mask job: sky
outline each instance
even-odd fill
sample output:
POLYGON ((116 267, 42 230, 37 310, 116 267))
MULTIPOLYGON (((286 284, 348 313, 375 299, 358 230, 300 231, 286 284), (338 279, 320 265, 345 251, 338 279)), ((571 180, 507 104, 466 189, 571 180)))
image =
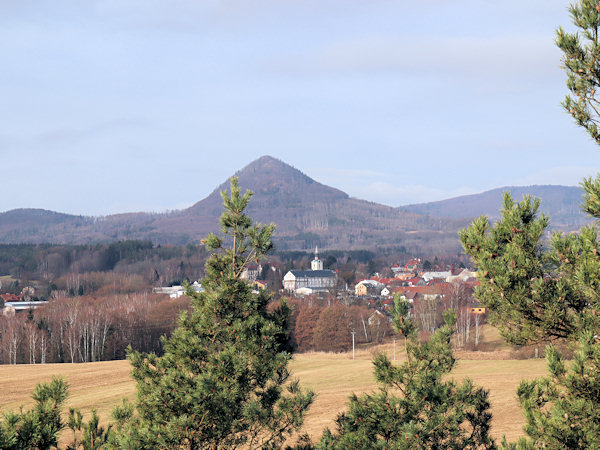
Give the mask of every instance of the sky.
POLYGON ((571 30, 566 1, 552 0, 155 0, 0 0, 0 212, 18 208, 40 208, 79 215, 101 215, 137 211, 159 212, 185 208, 204 198, 236 171, 264 154, 279 158, 318 181, 347 192, 351 196, 394 206, 438 200, 510 185, 552 184, 577 185, 583 177, 600 173, 600 150, 559 106, 567 92, 553 35, 559 25, 571 30))

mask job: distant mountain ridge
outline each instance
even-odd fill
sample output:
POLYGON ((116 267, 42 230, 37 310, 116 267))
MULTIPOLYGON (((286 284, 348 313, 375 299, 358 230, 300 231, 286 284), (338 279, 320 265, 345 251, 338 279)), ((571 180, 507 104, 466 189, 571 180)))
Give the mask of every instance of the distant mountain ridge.
MULTIPOLYGON (((363 248, 381 245, 391 246, 414 245, 419 241, 427 241, 427 234, 433 233, 446 244, 455 241, 455 233, 462 222, 453 220, 448 222, 383 205, 352 198, 340 190, 321 184, 289 165, 273 157, 263 156, 235 173, 242 189, 250 189, 254 193, 247 212, 256 220, 263 223, 274 222, 277 226, 275 238, 279 249, 308 249, 318 245, 322 248, 363 248)), ((208 233, 218 229, 218 220, 223 209, 220 191, 229 188, 229 181, 225 181, 207 197, 188 208, 155 221, 153 225, 163 233, 176 230, 189 236, 196 243, 208 233)))
MULTIPOLYGON (((344 192, 317 182, 293 167, 273 157, 263 156, 237 172, 241 189, 251 189, 254 193, 248 212, 257 222, 277 224, 276 244, 279 249, 309 249, 317 245, 321 248, 353 249, 402 247, 408 252, 421 253, 427 251, 440 254, 462 252, 457 237, 457 231, 466 226, 473 217, 484 213, 494 217, 501 205, 500 199, 503 189, 438 202, 395 208, 350 197, 344 192)), ((205 198, 186 209, 162 214, 136 213, 119 214, 102 217, 85 217, 35 209, 21 209, 0 213, 0 243, 37 243, 78 244, 130 239, 150 240, 156 243, 181 245, 191 243, 197 243, 209 233, 218 230, 218 219, 222 211, 220 191, 229 187, 228 179, 205 198)), ((543 198, 542 211, 563 211, 552 224, 559 224, 561 229, 574 229, 579 227, 580 219, 572 210, 575 195, 572 188, 553 186, 554 194, 548 194, 547 189, 528 191, 543 198), (558 206, 548 209, 547 201, 558 206)), ((514 190, 516 199, 530 188, 507 188, 514 190)), ((579 192, 576 205, 580 202, 581 196, 579 192)))
POLYGON ((438 217, 447 217, 455 219, 462 218, 472 219, 481 215, 486 215, 492 220, 497 220, 501 217, 502 198, 504 192, 509 192, 515 201, 521 201, 526 194, 541 199, 540 211, 550 216, 551 228, 566 231, 572 231, 593 221, 581 211, 581 207, 583 192, 579 187, 554 185, 533 185, 531 186, 512 186, 499 188, 476 194, 462 196, 440 201, 409 205, 400 208, 410 212, 438 217))

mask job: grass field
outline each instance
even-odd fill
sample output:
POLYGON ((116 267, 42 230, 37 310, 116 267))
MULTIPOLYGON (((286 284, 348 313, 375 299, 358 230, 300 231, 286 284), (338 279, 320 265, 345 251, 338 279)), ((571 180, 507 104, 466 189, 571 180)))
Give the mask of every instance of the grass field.
MULTIPOLYGON (((112 409, 124 397, 134 398, 135 386, 129 375, 128 361, 110 361, 94 363, 0 366, 0 409, 3 411, 33 404, 29 397, 32 390, 37 383, 49 380, 54 375, 64 376, 70 384, 70 397, 67 405, 78 407, 88 414, 92 406, 96 408, 103 421, 108 421, 112 409)), ((294 376, 300 379, 303 386, 312 388, 318 395, 306 419, 305 431, 317 440, 326 426, 331 427, 338 412, 344 410, 349 394, 371 391, 377 387, 373 378, 371 361, 374 350, 364 350, 356 352, 356 359, 352 360, 352 354, 307 353, 295 356, 291 366, 294 376)), ((524 360, 488 359, 460 359, 452 376, 458 379, 470 376, 477 384, 489 389, 493 415, 493 436, 501 438, 502 434, 512 441, 522 434, 521 428, 524 422, 516 397, 516 387, 521 379, 545 375, 545 361, 541 359, 524 360)), ((392 345, 378 347, 392 358, 392 345)), ((465 358, 473 355, 466 354, 465 358)))

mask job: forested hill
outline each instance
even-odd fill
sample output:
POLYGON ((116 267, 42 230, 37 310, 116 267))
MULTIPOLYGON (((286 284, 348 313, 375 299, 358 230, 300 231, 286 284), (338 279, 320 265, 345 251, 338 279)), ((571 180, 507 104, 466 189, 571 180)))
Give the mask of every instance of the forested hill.
POLYGON ((407 211, 420 214, 425 214, 437 217, 462 218, 473 218, 482 215, 486 215, 492 220, 499 220, 503 194, 508 191, 515 201, 521 201, 524 195, 531 195, 541 200, 540 211, 550 216, 551 228, 571 232, 592 221, 581 211, 582 191, 579 187, 552 185, 535 185, 522 187, 505 187, 491 190, 478 194, 457 197, 441 201, 410 205, 401 208, 407 211))
MULTIPOLYGON (((325 248, 367 248, 379 245, 416 248, 420 245, 440 245, 457 250, 455 234, 464 221, 445 221, 350 197, 344 192, 317 182, 296 169, 275 158, 265 156, 253 162, 237 173, 242 189, 251 189, 254 193, 247 212, 260 223, 273 222, 277 224, 276 238, 280 249, 299 249, 312 248, 316 245, 325 248)), ((189 220, 193 223, 202 223, 206 230, 216 228, 218 218, 222 210, 222 199, 218 193, 229 185, 227 180, 205 199, 182 212, 179 217, 169 217, 172 222, 189 220)))
MULTIPOLYGON (((493 217, 500 207, 500 188, 496 196, 483 197, 473 196, 456 198, 457 208, 445 207, 435 209, 435 205, 452 205, 452 200, 423 205, 395 208, 350 197, 344 192, 317 182, 296 169, 273 157, 263 156, 237 172, 242 189, 250 189, 255 193, 247 211, 259 222, 277 224, 276 243, 280 250, 310 249, 317 245, 322 248, 359 249, 382 247, 401 249, 409 253, 430 254, 455 254, 461 251, 456 232, 469 223, 470 218, 486 213, 493 217)), ((222 200, 218 191, 228 188, 229 182, 225 180, 209 196, 184 210, 161 214, 135 213, 113 215, 102 217, 83 217, 41 210, 23 209, 0 213, 0 243, 31 243, 84 244, 135 239, 148 240, 155 243, 180 245, 198 242, 210 232, 218 230, 218 219, 222 211, 222 200)), ((544 198, 542 209, 552 214, 555 210, 547 208, 552 204, 565 213, 554 218, 555 222, 564 224, 563 229, 573 229, 579 227, 578 205, 581 199, 561 193, 578 189, 552 186, 558 192, 549 201, 537 191, 531 192, 544 198)), ((518 191, 514 197, 521 197, 518 191)))
MULTIPOLYGON (((279 249, 308 249, 318 245, 323 248, 373 248, 379 246, 403 248, 409 251, 426 250, 427 246, 432 252, 455 253, 460 251, 455 232, 467 222, 458 220, 442 220, 367 201, 351 198, 344 192, 317 182, 284 162, 268 156, 263 156, 237 172, 242 190, 249 189, 255 193, 248 209, 249 214, 261 223, 277 223, 276 242, 279 249)), ((0 214, 0 243, 37 243, 46 242, 72 244, 102 242, 130 239, 142 239, 160 243, 178 244, 197 243, 210 232, 218 230, 218 219, 222 211, 222 200, 218 191, 228 188, 229 182, 225 180, 209 196, 187 209, 166 214, 137 213, 113 215, 99 218, 74 216, 38 210, 15 210, 0 214)))

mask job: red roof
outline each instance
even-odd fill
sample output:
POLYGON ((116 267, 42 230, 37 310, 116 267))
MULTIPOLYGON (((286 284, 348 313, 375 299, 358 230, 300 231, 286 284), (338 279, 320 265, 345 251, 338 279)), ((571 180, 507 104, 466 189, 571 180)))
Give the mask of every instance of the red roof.
POLYGON ((404 294, 412 293, 425 294, 441 294, 441 290, 439 286, 409 286, 407 287, 403 287, 399 288, 397 292, 400 292, 404 294))
POLYGON ((13 294, 2 294, 0 297, 6 302, 12 302, 21 301, 21 298, 13 294))

